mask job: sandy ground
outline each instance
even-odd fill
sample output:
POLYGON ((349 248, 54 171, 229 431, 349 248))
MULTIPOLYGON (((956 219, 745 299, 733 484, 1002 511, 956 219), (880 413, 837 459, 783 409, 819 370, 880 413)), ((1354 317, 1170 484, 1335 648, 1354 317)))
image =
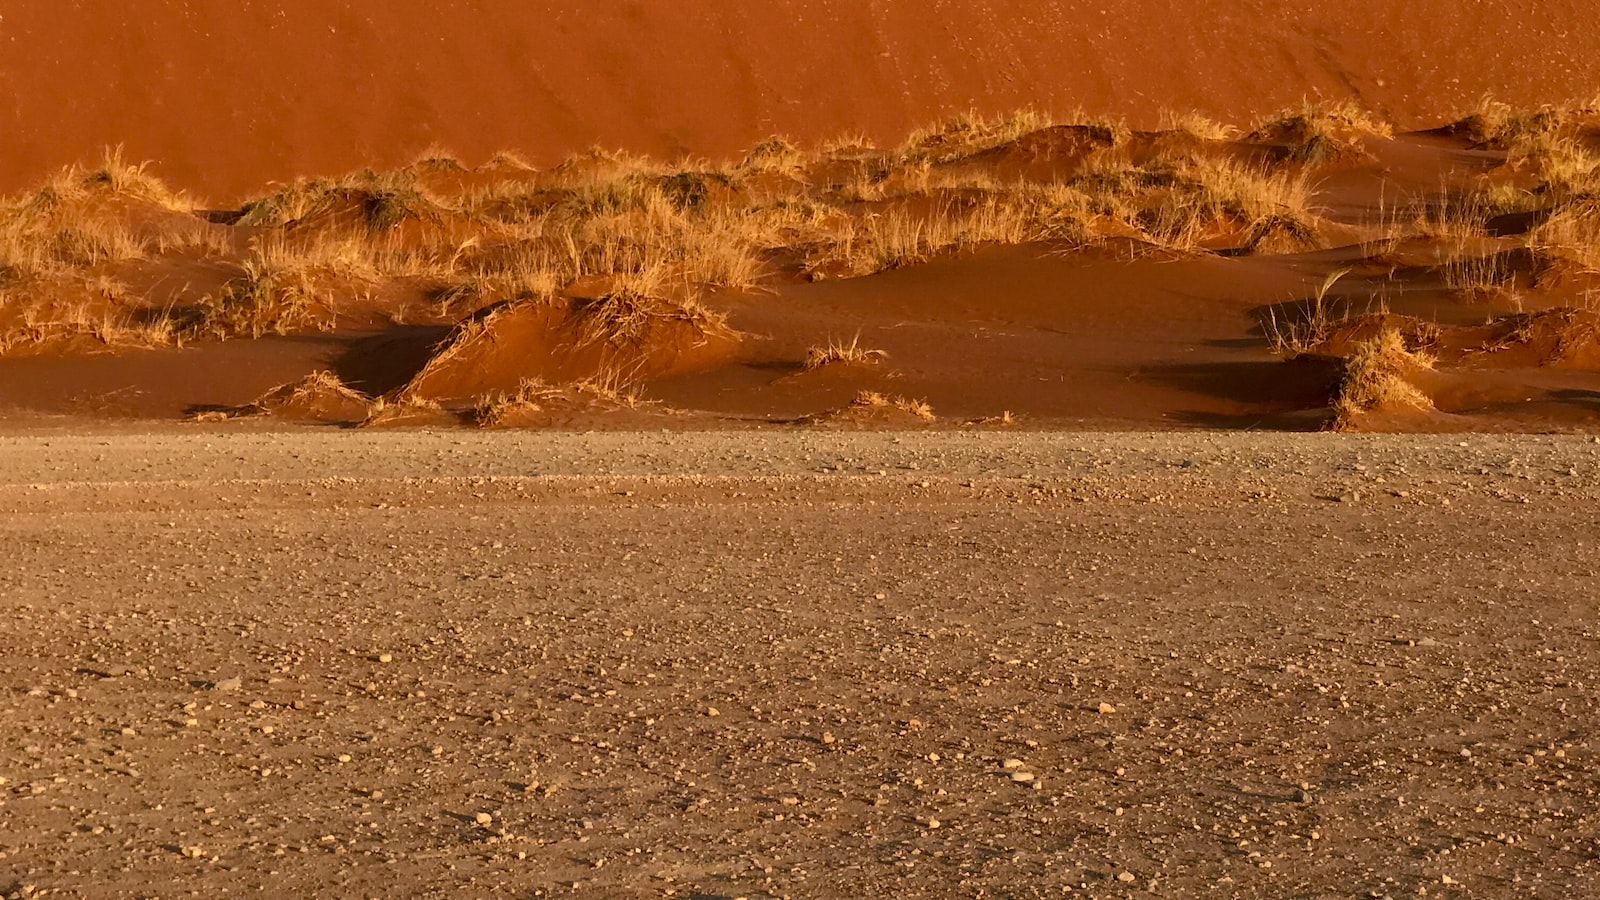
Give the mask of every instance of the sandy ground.
POLYGON ((567 896, 611 897, 1046 896, 1584 896, 1598 880, 1594 524, 1600 505, 1600 445, 1586 438, 1126 435, 144 433, 104 430, 0 438, 0 535, 10 554, 0 593, 0 893, 9 896, 567 896))

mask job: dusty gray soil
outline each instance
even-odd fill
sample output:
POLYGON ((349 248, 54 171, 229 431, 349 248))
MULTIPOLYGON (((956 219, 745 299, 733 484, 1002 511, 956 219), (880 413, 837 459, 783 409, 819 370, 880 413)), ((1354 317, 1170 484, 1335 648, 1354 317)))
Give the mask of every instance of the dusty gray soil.
POLYGON ((1031 897, 1036 896, 1588 896, 1600 878, 1595 542, 1600 541, 1600 444, 1577 438, 1138 435, 553 435, 108 432, 0 437, 0 642, 0 894, 109 896, 1031 897))

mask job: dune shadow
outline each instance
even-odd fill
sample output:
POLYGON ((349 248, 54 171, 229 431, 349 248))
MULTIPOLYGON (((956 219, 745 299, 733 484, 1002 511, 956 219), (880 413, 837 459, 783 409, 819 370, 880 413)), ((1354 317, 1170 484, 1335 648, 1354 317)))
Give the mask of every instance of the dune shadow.
POLYGON ((1269 408, 1298 409, 1322 407, 1336 387, 1343 371, 1343 363, 1338 358, 1312 355, 1303 355, 1287 361, 1265 360, 1207 363, 1185 363, 1144 369, 1141 377, 1178 389, 1231 403, 1269 408))
POLYGON ((439 344, 447 338, 453 329, 448 326, 399 326, 383 332, 353 341, 332 361, 333 370, 346 385, 370 396, 381 396, 402 387, 418 374, 433 356, 439 344))
POLYGON ((1550 396, 1554 399, 1586 407, 1592 407, 1595 411, 1600 412, 1600 390, 1578 389, 1561 389, 1550 392, 1550 396))
POLYGON ((1249 430, 1316 431, 1325 424, 1328 402, 1342 374, 1342 362, 1337 358, 1306 355, 1287 361, 1270 360, 1170 365, 1143 370, 1142 378, 1216 402, 1212 408, 1171 411, 1170 417, 1186 425, 1223 430, 1249 430))

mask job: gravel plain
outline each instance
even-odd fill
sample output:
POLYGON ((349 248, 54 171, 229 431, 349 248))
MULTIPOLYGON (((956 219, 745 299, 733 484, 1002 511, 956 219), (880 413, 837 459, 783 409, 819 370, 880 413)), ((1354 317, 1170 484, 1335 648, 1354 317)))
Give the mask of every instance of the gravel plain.
POLYGON ((244 432, 111 428, 0 436, 0 642, 0 896, 1168 897, 1591 897, 1600 878, 1595 542, 1600 541, 1600 444, 1588 437, 778 432, 635 434, 244 432))

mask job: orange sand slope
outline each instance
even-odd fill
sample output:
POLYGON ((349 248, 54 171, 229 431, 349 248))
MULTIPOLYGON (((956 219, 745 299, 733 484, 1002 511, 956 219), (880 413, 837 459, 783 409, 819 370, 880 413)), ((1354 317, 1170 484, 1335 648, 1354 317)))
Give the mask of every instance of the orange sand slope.
POLYGON ((1582 0, 1508 0, 1486 5, 1444 0, 1352 0, 1323 4, 1253 0, 1123 0, 1111 3, 957 0, 638 0, 627 2, 480 0, 295 0, 147 0, 133 5, 65 0, 13 0, 0 18, 0 193, 31 187, 63 163, 122 142, 133 159, 161 159, 161 175, 220 200, 231 200, 273 178, 403 163, 434 142, 472 161, 511 146, 547 163, 594 143, 667 156, 683 153, 725 156, 774 131, 807 141, 855 130, 883 140, 957 109, 995 112, 1027 105, 1128 117, 1134 127, 1150 127, 1160 106, 1194 110, 1238 122, 1308 97, 1353 98, 1403 128, 1431 125, 1489 92, 1520 106, 1588 98, 1600 83, 1600 31, 1592 27, 1593 6, 1582 0))

